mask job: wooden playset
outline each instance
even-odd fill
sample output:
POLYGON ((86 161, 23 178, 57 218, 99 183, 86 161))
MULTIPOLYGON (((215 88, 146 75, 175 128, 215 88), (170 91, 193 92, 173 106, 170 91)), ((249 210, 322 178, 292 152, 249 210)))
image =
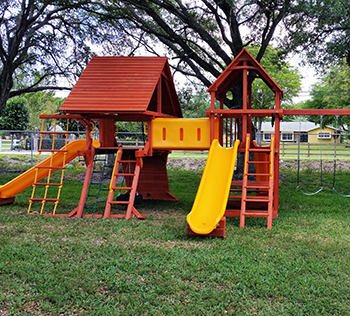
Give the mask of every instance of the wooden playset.
MULTIPOLYGON (((68 143, 68 123, 66 131, 44 131, 44 122, 42 127, 39 153, 47 151, 52 155, 31 169, 17 178, 0 187, 0 204, 12 203, 17 193, 32 185, 33 191, 29 204, 28 214, 39 214, 49 216, 120 218, 146 218, 136 210, 138 195, 145 199, 178 201, 170 191, 166 166, 170 150, 209 150, 207 162, 192 210, 187 217, 189 235, 225 236, 226 216, 240 216, 240 226, 244 228, 246 217, 263 217, 267 219, 267 228, 272 229, 272 219, 277 217, 279 197, 279 145, 280 121, 284 115, 320 115, 320 110, 283 110, 279 105, 284 92, 245 48, 207 90, 211 96, 211 105, 206 118, 184 120, 166 57, 93 57, 60 109, 65 114, 41 115, 42 120, 51 119, 55 120, 62 119, 72 119, 82 123, 86 131, 86 140, 79 140, 68 143), (86 170, 79 203, 69 214, 57 214, 57 208, 63 183, 65 164, 78 156, 84 158, 86 170), (144 123, 147 138, 143 146, 135 147, 119 146, 116 125, 120 121, 144 123), (271 146, 259 147, 252 137, 252 119, 259 116, 268 117, 274 115, 274 134, 271 138, 271 146), (275 105, 272 109, 262 110, 252 109, 252 81, 258 78, 262 80, 275 94, 275 105), (242 79, 243 99, 241 109, 224 109, 224 101, 229 90, 242 79), (237 155, 244 155, 243 179, 239 181, 232 180, 237 155), (42 149, 42 138, 48 134, 52 136, 52 146, 48 149, 42 149), (58 149, 55 145, 55 137, 60 134, 65 136, 65 147, 58 149), (98 124, 99 140, 92 140, 92 127, 98 124), (59 169, 61 173, 60 181, 53 182, 51 174, 59 169), (56 198, 48 197, 48 190, 58 188, 56 198), (46 188, 38 198, 36 189, 39 185, 46 188), (54 204, 53 210, 47 213, 45 206, 50 202, 54 204), (119 204, 124 210, 122 214, 113 211, 119 204), (103 190, 107 191, 107 199, 99 199, 103 190), (108 184, 107 190, 101 185, 105 179, 108 184), (95 199, 91 206, 86 202, 89 198, 95 199), (104 210, 99 213, 95 212, 101 204, 104 210), (99 182, 93 175, 100 172, 99 182), (40 205, 40 210, 35 209, 36 202, 40 205), (92 189, 98 187, 93 194, 92 189)), ((349 110, 325 111, 327 115, 349 115, 349 110)))

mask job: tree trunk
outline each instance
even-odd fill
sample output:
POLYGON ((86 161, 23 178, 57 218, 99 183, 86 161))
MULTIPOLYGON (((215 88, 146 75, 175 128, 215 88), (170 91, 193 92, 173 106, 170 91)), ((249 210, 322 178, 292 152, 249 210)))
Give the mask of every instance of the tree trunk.
POLYGON ((5 65, 4 65, 2 71, 0 75, 0 117, 1 115, 5 109, 8 98, 9 98, 10 92, 13 86, 12 72, 9 66, 5 65))

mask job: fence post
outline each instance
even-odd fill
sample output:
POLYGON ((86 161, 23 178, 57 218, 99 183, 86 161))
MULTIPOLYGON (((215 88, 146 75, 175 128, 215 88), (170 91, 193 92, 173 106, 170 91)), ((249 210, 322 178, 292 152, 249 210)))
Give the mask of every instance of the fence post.
POLYGON ((0 137, 0 153, 2 150, 2 137, 0 137))
POLYGON ((33 163, 33 159, 34 143, 33 132, 31 132, 30 135, 30 141, 31 157, 31 166, 32 168, 34 164, 33 163))
POLYGON ((308 143, 308 157, 310 157, 310 143, 308 143))

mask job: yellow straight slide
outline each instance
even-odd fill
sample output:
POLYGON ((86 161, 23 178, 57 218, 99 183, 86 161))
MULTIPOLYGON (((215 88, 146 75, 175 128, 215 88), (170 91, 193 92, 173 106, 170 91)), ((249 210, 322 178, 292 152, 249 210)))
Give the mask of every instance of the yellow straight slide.
MULTIPOLYGON (((10 181, 6 184, 0 186, 0 198, 9 198, 14 196, 32 185, 34 181, 35 177, 36 167, 32 167, 32 168, 28 170, 14 179, 10 181)), ((86 140, 82 139, 83 140, 76 140, 69 143, 60 150, 67 150, 65 159, 65 163, 67 163, 74 159, 77 155, 79 150, 85 150, 86 140)), ((50 162, 52 158, 52 166, 59 167, 63 167, 64 156, 65 152, 55 152, 51 158, 51 156, 39 163, 37 166, 50 166, 50 162)), ((38 176, 37 181, 39 181, 48 175, 49 169, 38 169, 38 176)), ((93 147, 99 147, 99 142, 93 140, 93 147)))
POLYGON ((187 216, 187 221, 192 231, 198 234, 208 234, 216 228, 219 222, 224 215, 227 203, 230 188, 236 159, 238 146, 240 142, 237 140, 232 148, 223 148, 215 138, 211 145, 207 161, 194 203, 191 211, 187 216))

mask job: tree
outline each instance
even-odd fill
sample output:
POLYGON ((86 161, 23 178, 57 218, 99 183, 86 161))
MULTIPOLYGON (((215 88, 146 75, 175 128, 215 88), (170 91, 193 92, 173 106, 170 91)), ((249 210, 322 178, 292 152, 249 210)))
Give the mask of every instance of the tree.
POLYGON ((109 43, 116 39, 117 33, 116 28, 107 31, 93 18, 93 14, 87 14, 87 11, 93 12, 95 8, 91 1, 85 0, 70 1, 66 0, 51 1, 25 0, 1 0, 0 5, 0 115, 4 111, 7 99, 27 93, 46 90, 71 89, 70 84, 66 86, 58 85, 58 77, 61 76, 74 81, 84 68, 92 55, 91 44, 104 42, 109 43))
POLYGON ((184 118, 197 118, 206 117, 206 110, 210 108, 210 95, 201 87, 191 86, 187 85, 181 89, 178 93, 179 100, 184 118))
MULTIPOLYGON (((326 73, 324 75, 320 82, 314 85, 311 93, 312 99, 305 102, 304 108, 311 109, 343 109, 350 108, 350 67, 344 59, 339 65, 333 67, 326 73)), ((337 122, 334 116, 324 116, 322 120, 323 125, 336 125, 344 130, 349 131, 350 119, 348 116, 339 116, 337 122)), ((311 120, 317 123, 320 123, 320 116, 314 116, 309 118, 311 120)))
POLYGON ((27 108, 27 102, 25 98, 21 97, 17 97, 8 101, 8 103, 5 110, 0 118, 0 130, 26 130, 29 119, 29 112, 27 108))
POLYGON ((286 19, 286 31, 288 35, 284 42, 287 51, 291 50, 304 53, 307 59, 307 61, 317 66, 327 66, 331 63, 333 65, 345 58, 350 66, 350 0, 325 0, 323 1, 298 1, 298 5, 294 8, 300 13, 292 15, 286 19))
MULTIPOLYGON (((175 72, 179 72, 190 78, 195 78, 208 88, 213 82, 231 62, 233 57, 237 56, 244 47, 253 44, 259 45, 259 49, 255 55, 256 59, 260 62, 268 46, 274 38, 275 32, 282 21, 291 14, 298 14, 296 6, 291 0, 277 1, 272 0, 262 1, 254 1, 204 0, 198 1, 172 0, 126 0, 122 1, 114 0, 107 0, 100 4, 102 9, 99 13, 102 18, 119 27, 121 19, 127 22, 127 33, 134 41, 135 45, 140 45, 153 54, 159 54, 159 41, 163 44, 167 56, 171 58, 175 72)), ((242 104, 241 87, 241 82, 232 90, 233 98, 225 100, 225 104, 230 108, 242 104)))
MULTIPOLYGON (((298 70, 293 68, 285 61, 284 56, 280 49, 269 46, 266 51, 264 56, 261 61, 261 64, 264 68, 283 90, 284 95, 281 101, 281 108, 289 108, 293 107, 293 98, 296 97, 301 88, 301 76, 298 70)), ((274 107, 275 101, 275 95, 266 85, 261 79, 255 79, 252 85, 252 107, 258 109, 270 109, 274 107)), ((262 123, 265 118, 261 117, 256 117, 255 126, 258 132, 261 132, 261 127, 262 123)), ((253 46, 248 49, 253 53, 260 48, 253 46)))
MULTIPOLYGON (((30 111, 29 116, 28 128, 32 130, 41 130, 41 120, 39 117, 40 113, 46 112, 49 114, 54 114, 52 113, 57 112, 62 103, 63 103, 64 99, 55 97, 53 92, 38 91, 40 92, 24 94, 27 101, 27 106, 30 111)), ((46 125, 45 128, 46 130, 50 129, 50 126, 46 125)))

